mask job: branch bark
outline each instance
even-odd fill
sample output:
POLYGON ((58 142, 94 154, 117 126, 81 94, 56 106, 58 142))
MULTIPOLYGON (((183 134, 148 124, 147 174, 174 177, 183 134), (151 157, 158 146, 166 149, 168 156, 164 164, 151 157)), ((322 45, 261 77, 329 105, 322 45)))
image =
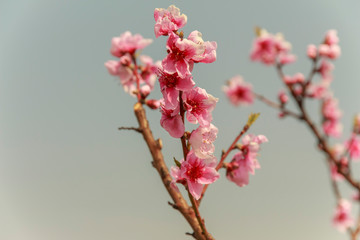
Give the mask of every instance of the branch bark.
POLYGON ((195 239, 202 240, 215 240, 210 234, 206 237, 202 231, 201 227, 197 219, 193 208, 189 206, 184 198, 180 192, 171 186, 172 179, 169 173, 169 171, 165 163, 161 150, 162 146, 161 141, 155 140, 152 134, 149 124, 147 120, 145 111, 141 103, 137 102, 134 106, 134 112, 136 117, 139 124, 139 128, 143 131, 141 133, 149 149, 153 159, 152 163, 155 168, 158 172, 164 185, 164 186, 174 202, 173 207, 177 209, 184 217, 192 228, 194 232, 192 235, 195 239))

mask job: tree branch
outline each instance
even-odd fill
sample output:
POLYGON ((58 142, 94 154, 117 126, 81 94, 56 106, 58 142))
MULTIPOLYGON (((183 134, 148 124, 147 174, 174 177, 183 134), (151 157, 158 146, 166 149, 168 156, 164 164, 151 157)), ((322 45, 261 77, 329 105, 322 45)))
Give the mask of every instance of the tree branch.
POLYGON ((193 209, 189 206, 180 192, 176 189, 171 186, 172 179, 169 173, 169 171, 164 161, 160 146, 153 136, 147 120, 145 111, 141 103, 136 103, 134 106, 134 112, 142 132, 143 137, 149 149, 153 159, 153 166, 156 168, 167 191, 171 197, 179 211, 184 217, 194 231, 193 235, 195 239, 201 240, 214 239, 210 234, 208 238, 205 237, 200 226, 193 209))

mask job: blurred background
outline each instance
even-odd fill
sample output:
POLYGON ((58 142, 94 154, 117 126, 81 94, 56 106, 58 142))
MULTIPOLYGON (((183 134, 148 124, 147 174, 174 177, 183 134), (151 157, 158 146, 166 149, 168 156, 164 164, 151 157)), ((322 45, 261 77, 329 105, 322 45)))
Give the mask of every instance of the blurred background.
MULTIPOLYGON (((223 170, 220 179, 209 188, 200 209, 209 231, 218 239, 273 239, 282 240, 325 239, 330 240, 349 239, 347 235, 339 233, 330 225, 335 203, 324 158, 316 149, 316 142, 305 126, 292 118, 278 119, 278 112, 258 102, 252 106, 241 108, 231 106, 221 89, 226 80, 238 74, 253 84, 255 91, 275 100, 281 84, 274 69, 248 60, 256 24, 273 33, 283 32, 298 58, 297 62, 285 68, 287 74, 301 72, 307 75, 312 65, 306 56, 306 48, 309 43, 319 44, 328 29, 337 29, 343 54, 335 63, 333 89, 343 113, 344 137, 334 141, 343 142, 350 132, 353 115, 360 110, 360 57, 359 1, 313 0, 293 1, 282 0, 270 1, 136 1, 0 0, 0 240, 62 240, 175 239, 191 239, 183 234, 191 230, 181 215, 166 204, 170 199, 150 163, 151 157, 141 136, 135 132, 117 131, 119 126, 136 126, 132 108, 136 100, 124 92, 118 80, 107 73, 104 62, 114 58, 109 54, 111 38, 128 30, 155 41, 142 52, 159 61, 166 56, 165 36, 155 40, 153 10, 174 4, 189 17, 185 29, 185 35, 194 30, 202 31, 204 40, 218 42, 217 61, 211 64, 197 64, 193 71, 195 83, 220 99, 213 113, 214 123, 219 129, 216 145, 216 155, 229 146, 251 112, 261 112, 261 116, 251 129, 250 133, 267 135, 269 143, 263 144, 259 160, 261 167, 250 179, 250 185, 240 188, 225 179, 223 170)), ((164 155, 169 166, 173 164, 172 157, 181 158, 180 142, 170 137, 159 125, 160 112, 147 110, 154 136, 164 139, 164 155)), ((310 102, 306 105, 316 120, 320 105, 310 102)), ((344 197, 349 198, 352 192, 344 182, 341 186, 344 197)), ((158 99, 161 93, 157 89, 151 96, 158 99)), ((355 171, 359 177, 359 164, 354 164, 355 171)))

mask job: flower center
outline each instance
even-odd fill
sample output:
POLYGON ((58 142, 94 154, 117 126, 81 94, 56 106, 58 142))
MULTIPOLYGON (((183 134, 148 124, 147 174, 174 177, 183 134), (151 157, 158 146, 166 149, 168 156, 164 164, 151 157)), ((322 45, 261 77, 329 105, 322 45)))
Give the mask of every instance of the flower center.
POLYGON ((204 167, 201 163, 197 161, 196 163, 189 168, 186 172, 186 174, 191 181, 195 181, 203 175, 203 167, 204 167))

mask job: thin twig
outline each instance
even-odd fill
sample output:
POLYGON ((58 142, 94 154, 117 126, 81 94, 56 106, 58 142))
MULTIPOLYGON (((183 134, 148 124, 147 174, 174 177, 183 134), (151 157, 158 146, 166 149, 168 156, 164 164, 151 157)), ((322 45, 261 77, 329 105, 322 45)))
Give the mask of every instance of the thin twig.
POLYGON ((119 127, 118 130, 133 130, 139 133, 142 133, 142 129, 141 128, 131 127, 119 127))
POLYGON ((303 118, 302 116, 298 114, 286 109, 280 104, 270 100, 262 95, 258 94, 254 92, 253 91, 253 95, 259 100, 263 102, 269 106, 279 110, 286 115, 287 115, 291 116, 300 120, 304 119, 303 118))
MULTIPOLYGON (((339 171, 340 174, 345 178, 347 182, 359 191, 360 191, 360 183, 354 179, 351 175, 351 171, 343 169, 341 166, 341 161, 338 161, 333 154, 328 145, 328 143, 326 139, 321 136, 320 132, 310 118, 307 112, 304 107, 303 102, 303 98, 299 98, 290 85, 287 85, 290 92, 291 92, 292 96, 295 100, 300 111, 303 117, 303 119, 302 119, 310 129, 311 131, 314 135, 317 140, 321 150, 324 152, 328 159, 332 162, 338 167, 339 171)), ((284 78, 284 74, 282 71, 282 65, 278 63, 276 68, 279 75, 282 80, 284 78)))
MULTIPOLYGON (((222 152, 221 158, 216 168, 217 171, 222 167, 225 160, 229 153, 234 149, 236 144, 243 135, 244 134, 245 134, 250 127, 250 126, 246 124, 243 128, 241 132, 239 134, 234 140, 230 146, 225 153, 223 150, 222 152)), ((208 184, 204 186, 201 196, 198 201, 199 206, 203 197, 209 185, 208 184)))

